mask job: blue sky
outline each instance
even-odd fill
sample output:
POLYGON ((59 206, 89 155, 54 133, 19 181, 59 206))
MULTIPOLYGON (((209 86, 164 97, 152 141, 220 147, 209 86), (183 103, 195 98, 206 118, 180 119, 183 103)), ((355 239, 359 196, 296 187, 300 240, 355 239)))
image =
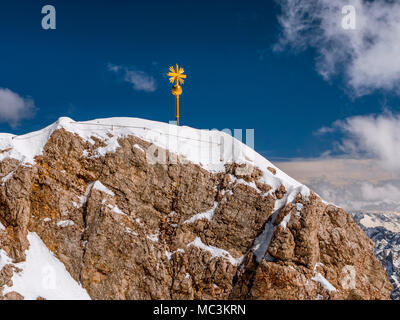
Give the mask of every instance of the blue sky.
POLYGON ((1 1, 0 8, 0 35, 2 42, 0 53, 0 88, 7 88, 22 97, 32 97, 35 107, 35 116, 21 120, 18 127, 11 127, 7 122, 0 123, 0 131, 19 134, 39 129, 55 121, 58 117, 65 116, 78 120, 120 116, 137 117, 167 122, 174 117, 174 102, 169 82, 165 75, 170 65, 178 63, 184 67, 188 76, 181 101, 181 123, 192 127, 213 129, 255 128, 255 148, 269 159, 318 157, 340 138, 341 133, 325 136, 314 134, 318 129, 331 125, 334 121, 354 116, 382 112, 384 106, 395 112, 399 110, 399 97, 391 90, 374 90, 368 94, 355 97, 340 73, 327 81, 323 79, 316 69, 316 61, 319 57, 318 48, 311 46, 298 53, 289 48, 277 52, 272 49, 283 34, 277 19, 282 10, 274 1, 121 1, 17 1, 1 1), (126 69, 153 79, 155 87, 151 90, 136 90, 124 77, 126 69), (47 4, 54 5, 57 13, 57 30, 43 30, 41 26, 41 7, 47 4), (110 65, 119 66, 120 72, 110 71, 110 65))

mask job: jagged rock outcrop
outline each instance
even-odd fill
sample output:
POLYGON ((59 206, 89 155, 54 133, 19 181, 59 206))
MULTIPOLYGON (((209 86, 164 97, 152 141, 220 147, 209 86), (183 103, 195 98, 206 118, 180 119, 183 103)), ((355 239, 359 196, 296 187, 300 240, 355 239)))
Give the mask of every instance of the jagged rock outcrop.
POLYGON ((277 169, 267 166, 260 168, 256 166, 247 174, 242 164, 226 163, 223 171, 212 172, 165 149, 166 159, 178 159, 178 163, 150 163, 145 152, 153 143, 132 135, 113 135, 112 129, 107 132, 109 139, 118 146, 110 151, 99 153, 100 148, 107 149, 107 142, 93 135, 91 141, 61 127, 51 133, 41 152, 30 166, 5 155, 0 163, 0 223, 0 248, 12 262, 0 267, 0 297, 7 299, 21 298, 22 292, 1 294, 5 287, 12 287, 12 276, 18 273, 18 262, 24 261, 29 244, 27 233, 36 233, 51 252, 63 263, 73 279, 84 287, 92 299, 389 299, 392 287, 384 270, 373 254, 373 243, 342 209, 326 204, 315 194, 283 183, 278 186, 269 185, 261 177, 268 175, 277 182, 277 169))

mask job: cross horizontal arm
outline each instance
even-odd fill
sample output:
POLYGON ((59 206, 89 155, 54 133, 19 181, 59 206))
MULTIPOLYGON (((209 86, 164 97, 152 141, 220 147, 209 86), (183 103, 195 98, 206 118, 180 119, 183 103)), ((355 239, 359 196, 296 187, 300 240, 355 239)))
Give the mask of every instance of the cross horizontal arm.
POLYGON ((183 74, 169 72, 167 75, 167 76, 172 77, 183 78, 187 78, 187 76, 183 74))

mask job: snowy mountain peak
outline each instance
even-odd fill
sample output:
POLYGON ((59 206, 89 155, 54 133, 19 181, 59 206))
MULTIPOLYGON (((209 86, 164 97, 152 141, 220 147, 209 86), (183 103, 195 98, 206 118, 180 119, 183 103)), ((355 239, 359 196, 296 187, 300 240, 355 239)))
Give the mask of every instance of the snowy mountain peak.
POLYGON ((114 118, 77 122, 69 118, 62 118, 42 130, 19 136, 0 134, 0 269, 0 298, 63 298, 128 299, 351 299, 360 297, 367 299, 387 299, 392 288, 384 270, 374 256, 370 241, 344 210, 325 203, 305 186, 288 176, 248 146, 224 132, 195 129, 135 118, 114 118), (40 283, 48 276, 42 266, 48 263, 61 283, 54 292, 46 292, 40 283), (343 280, 349 270, 365 277, 358 277, 357 288, 343 280), (31 274, 38 274, 37 279, 32 279, 31 274))
MULTIPOLYGON (((68 117, 61 117, 54 123, 38 131, 18 136, 7 134, 0 134, 0 147, 3 151, 0 155, 0 161, 7 158, 14 158, 26 165, 34 164, 36 156, 41 155, 44 147, 55 130, 63 129, 77 135, 94 145, 95 141, 91 138, 100 139, 107 146, 97 149, 98 156, 103 156, 109 152, 114 152, 118 147, 118 139, 132 135, 163 149, 167 150, 181 156, 180 161, 185 160, 201 166, 211 172, 224 172, 226 163, 233 163, 244 164, 248 167, 242 170, 251 170, 258 167, 263 173, 262 182, 271 185, 275 190, 283 184, 289 190, 300 191, 306 197, 309 193, 309 189, 287 175, 262 156, 240 141, 225 132, 213 130, 201 130, 188 127, 181 127, 171 124, 135 118, 114 118, 98 119, 82 122, 77 122, 68 117), (269 168, 274 170, 274 175, 269 168)), ((162 156, 154 157, 155 149, 150 147, 146 152, 149 160, 155 162, 165 161, 162 156)))

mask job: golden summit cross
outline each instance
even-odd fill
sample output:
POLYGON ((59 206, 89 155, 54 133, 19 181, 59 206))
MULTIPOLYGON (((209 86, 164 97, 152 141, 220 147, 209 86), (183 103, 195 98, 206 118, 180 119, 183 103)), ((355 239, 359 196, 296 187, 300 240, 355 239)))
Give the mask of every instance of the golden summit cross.
POLYGON ((179 127, 179 97, 182 93, 182 87, 179 85, 184 83, 184 79, 188 78, 187 77, 184 73, 184 69, 176 64, 175 69, 172 65, 169 69, 171 71, 166 75, 171 78, 169 79, 171 83, 174 83, 174 86, 172 88, 172 93, 175 97, 175 112, 176 122, 179 127))

